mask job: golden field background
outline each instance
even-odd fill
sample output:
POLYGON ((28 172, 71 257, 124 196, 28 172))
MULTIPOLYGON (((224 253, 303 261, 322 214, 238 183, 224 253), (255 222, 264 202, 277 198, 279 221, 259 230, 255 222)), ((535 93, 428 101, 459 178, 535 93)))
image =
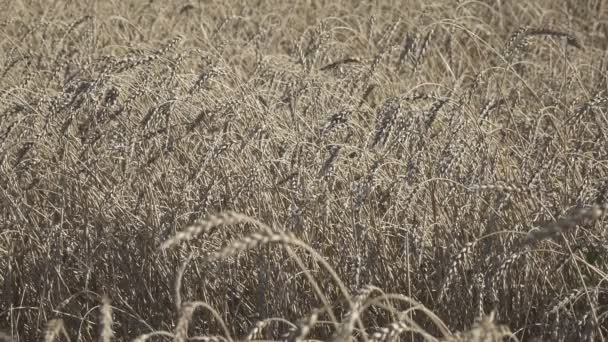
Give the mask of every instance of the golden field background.
POLYGON ((303 340, 360 341, 603 341, 608 335, 608 235, 604 214, 608 206, 608 77, 608 12, 603 1, 550 0, 408 1, 136 1, 0 1, 0 257, 0 341, 174 340, 179 341, 303 340))

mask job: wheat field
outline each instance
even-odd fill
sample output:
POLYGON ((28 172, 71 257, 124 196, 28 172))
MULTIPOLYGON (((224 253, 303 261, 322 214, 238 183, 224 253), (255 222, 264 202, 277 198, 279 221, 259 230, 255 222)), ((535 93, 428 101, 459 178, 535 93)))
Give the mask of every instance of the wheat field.
POLYGON ((603 0, 409 0, 405 1, 237 0, 118 1, 0 0, 0 341, 604 341, 608 336, 608 232, 604 213, 608 207, 608 7, 603 0))

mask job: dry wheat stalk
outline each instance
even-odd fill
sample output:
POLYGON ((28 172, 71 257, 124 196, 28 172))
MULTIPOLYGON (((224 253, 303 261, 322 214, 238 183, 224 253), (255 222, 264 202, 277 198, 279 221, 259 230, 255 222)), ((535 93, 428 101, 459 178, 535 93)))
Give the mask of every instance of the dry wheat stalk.
POLYGON ((476 323, 469 331, 458 333, 455 336, 442 340, 446 342, 463 342, 467 341, 484 342, 502 341, 506 338, 514 337, 513 336, 509 329, 502 325, 497 325, 494 322, 494 311, 488 316, 484 317, 476 323))
POLYGON ((238 216, 231 212, 226 212, 210 217, 204 221, 200 221, 187 227, 184 231, 178 233, 172 238, 164 242, 161 247, 164 249, 172 247, 182 242, 191 240, 202 234, 208 233, 213 229, 219 226, 226 225, 233 225, 242 222, 242 217, 238 216))
POLYGON ((263 233, 254 233, 248 236, 246 236, 232 242, 228 245, 210 256, 210 260, 217 260, 227 258, 245 251, 251 249, 255 248, 260 245, 264 245, 270 243, 289 244, 298 240, 293 233, 273 232, 265 232, 263 233))
POLYGON ((114 332, 112 329, 113 320, 112 317, 112 308, 110 300, 105 294, 102 298, 101 315, 101 325, 102 329, 100 338, 102 342, 110 342, 114 336, 114 332))
POLYGON ((286 342, 300 342, 304 341, 316 323, 318 319, 320 311, 314 310, 308 317, 297 324, 297 328, 290 336, 286 338, 286 342))
POLYGON ((168 332, 164 331, 157 331, 147 334, 143 334, 139 336, 132 341, 137 342, 144 342, 153 337, 158 336, 163 336, 168 338, 172 338, 176 337, 172 334, 168 332))
POLYGON ((429 313, 421 320, 417 305, 405 300, 409 309, 399 313, 399 300, 368 285, 352 297, 348 291, 367 283, 436 304, 433 312, 463 331, 454 337, 463 340, 507 339, 489 318, 470 325, 489 308, 516 332, 513 338, 557 340, 603 340, 606 330, 605 281, 605 199, 589 200, 607 174, 605 141, 608 134, 606 76, 606 12, 597 3, 495 2, 488 6, 452 5, 436 0, 409 3, 407 11, 384 0, 373 2, 260 2, 254 7, 238 2, 217 2, 210 6, 156 2, 140 7, 133 1, 97 4, 94 13, 83 16, 81 4, 63 1, 3 7, 7 18, 0 21, 3 37, 0 58, 0 277, 0 297, 9 309, 3 329, 24 340, 42 339, 46 331, 60 341, 71 326, 66 319, 98 302, 96 293, 111 293, 131 317, 120 314, 102 297, 99 320, 81 319, 79 339, 126 339, 230 340, 224 328, 252 339, 270 335, 289 323, 267 318, 251 331, 253 320, 273 312, 290 315, 310 312, 321 300, 324 311, 314 311, 293 339, 373 340, 439 340, 448 335, 429 313), (207 323, 206 311, 198 320, 192 300, 202 297, 231 325, 213 322, 203 336, 188 336, 187 326, 207 323), (568 19, 568 30, 526 24, 568 19), (538 35, 552 41, 532 49, 539 56, 528 55, 526 49, 538 35), (523 228, 552 217, 521 240, 516 240, 523 228), (344 316, 335 318, 332 300, 343 301, 344 316), (459 190, 498 192, 495 197, 463 193, 459 190), (178 336, 159 329, 178 323, 178 336), (43 320, 56 314, 62 312, 65 323, 43 320), (522 27, 505 41, 507 27, 522 27), (173 318, 172 306, 185 315, 173 318), (249 217, 272 223, 273 229, 249 217))
POLYGON ((0 341, 3 342, 12 342, 13 340, 10 335, 6 334, 2 332, 0 332, 0 341))
POLYGON ((59 319, 53 319, 47 322, 47 326, 45 331, 44 340, 46 342, 52 342, 56 340, 60 336, 69 342, 71 340, 68 335, 64 325, 63 320, 59 319))
POLYGON ((189 339, 188 336, 188 329, 194 312, 197 308, 201 307, 206 309, 212 314, 215 319, 221 326, 224 332, 223 340, 232 341, 230 333, 225 323, 217 311, 212 308, 206 303, 198 301, 192 302, 184 303, 180 311, 179 319, 177 325, 175 329, 175 335, 174 340, 178 342, 184 342, 189 339))
POLYGON ((353 304, 351 309, 346 313, 344 318, 339 329, 335 333, 332 338, 332 341, 339 341, 344 340, 352 335, 355 328, 355 323, 360 319, 361 311, 366 301, 373 292, 378 292, 384 295, 384 292, 379 288, 375 286, 371 285, 367 285, 363 287, 353 296, 352 301, 353 304))
POLYGON ((466 243, 465 245, 453 259, 446 278, 444 281, 439 298, 440 302, 443 299, 456 276, 458 269, 463 267, 467 262, 468 257, 472 254, 474 248, 478 240, 466 243))

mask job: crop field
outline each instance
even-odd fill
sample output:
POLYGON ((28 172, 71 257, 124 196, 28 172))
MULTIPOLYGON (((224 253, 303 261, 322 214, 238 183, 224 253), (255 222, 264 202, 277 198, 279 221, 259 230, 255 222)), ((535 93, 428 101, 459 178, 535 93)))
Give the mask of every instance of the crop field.
POLYGON ((407 0, 403 1, 241 0, 112 1, 0 0, 0 341, 584 341, 608 340, 608 87, 608 4, 601 0, 407 0))

